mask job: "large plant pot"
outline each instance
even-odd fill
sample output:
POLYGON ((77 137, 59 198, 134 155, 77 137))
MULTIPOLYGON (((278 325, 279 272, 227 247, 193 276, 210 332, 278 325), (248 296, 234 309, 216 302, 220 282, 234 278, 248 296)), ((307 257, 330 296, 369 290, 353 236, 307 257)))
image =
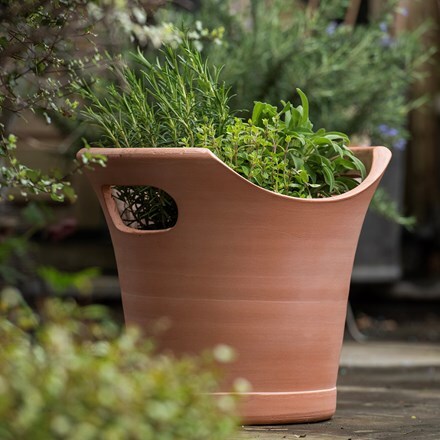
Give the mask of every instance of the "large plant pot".
POLYGON ((175 353, 196 353, 219 344, 227 344, 236 350, 239 358, 228 367, 224 393, 234 378, 245 377, 252 385, 252 391, 243 396, 241 414, 245 424, 282 423, 325 420, 333 416, 336 404, 336 383, 350 279, 356 247, 363 220, 372 195, 390 159, 391 153, 383 147, 353 149, 367 167, 368 176, 357 188, 343 195, 325 199, 300 199, 283 196, 255 186, 230 169, 207 149, 96 149, 97 153, 108 156, 107 166, 87 173, 102 205, 111 234, 117 262, 126 324, 137 324, 148 333, 159 318, 168 316, 171 327, 160 336, 160 346, 175 353), (123 225, 111 193, 110 185, 149 185, 163 189, 176 200, 179 220, 173 228, 160 231, 138 231, 123 225))

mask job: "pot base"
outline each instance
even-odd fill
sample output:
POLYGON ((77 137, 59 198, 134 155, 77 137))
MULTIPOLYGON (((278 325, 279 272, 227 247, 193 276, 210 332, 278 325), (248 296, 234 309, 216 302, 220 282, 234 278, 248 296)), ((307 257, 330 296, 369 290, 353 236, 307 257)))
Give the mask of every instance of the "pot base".
MULTIPOLYGON (((300 423, 324 421, 329 419, 334 415, 336 408, 336 387, 327 390, 323 390, 296 392, 261 392, 239 393, 240 398, 239 409, 242 423, 246 425, 281 424, 300 423)), ((216 393, 216 395, 226 395, 229 393, 216 393)))

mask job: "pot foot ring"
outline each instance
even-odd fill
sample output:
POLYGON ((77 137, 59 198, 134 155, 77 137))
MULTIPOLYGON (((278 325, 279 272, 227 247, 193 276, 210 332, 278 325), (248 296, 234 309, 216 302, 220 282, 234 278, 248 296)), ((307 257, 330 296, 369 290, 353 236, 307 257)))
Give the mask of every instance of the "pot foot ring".
MULTIPOLYGON (((239 396, 239 413, 241 418, 241 422, 246 425, 271 424, 283 424, 324 421, 330 419, 336 411, 336 387, 330 389, 298 392, 265 392, 233 393, 239 396)), ((229 393, 214 393, 217 395, 226 395, 229 393)))

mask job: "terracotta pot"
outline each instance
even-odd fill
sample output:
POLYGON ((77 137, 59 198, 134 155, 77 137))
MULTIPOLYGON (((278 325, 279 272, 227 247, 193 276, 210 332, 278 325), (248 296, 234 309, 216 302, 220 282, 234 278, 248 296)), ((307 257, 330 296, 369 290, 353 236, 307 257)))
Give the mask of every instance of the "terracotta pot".
POLYGON ((163 348, 179 353, 196 353, 219 344, 228 344, 236 350, 239 358, 227 368, 228 384, 235 378, 244 377, 252 384, 252 391, 244 395, 241 412, 244 423, 253 424, 317 421, 330 418, 335 413, 337 372, 342 341, 350 279, 357 242, 368 205, 392 154, 385 147, 362 147, 353 149, 367 167, 368 176, 358 187, 343 195, 322 199, 301 199, 280 195, 256 186, 238 175, 206 149, 165 148, 161 149, 96 149, 97 153, 108 156, 107 166, 86 172, 102 205, 111 234, 117 262, 126 324, 137 324, 149 333, 154 320, 166 316, 172 324, 159 340, 163 348), (176 200, 179 220, 173 228, 160 231, 138 231, 123 225, 111 194, 110 185, 149 185, 164 189, 176 200))

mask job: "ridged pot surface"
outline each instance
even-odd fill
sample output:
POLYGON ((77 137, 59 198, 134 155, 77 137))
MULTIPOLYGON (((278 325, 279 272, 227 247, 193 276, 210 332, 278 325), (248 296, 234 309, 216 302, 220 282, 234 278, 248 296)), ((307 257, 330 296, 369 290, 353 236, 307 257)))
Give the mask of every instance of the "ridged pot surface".
POLYGON ((234 348, 239 357, 227 368, 224 392, 228 392, 233 379, 244 377, 252 384, 252 391, 244 395, 241 410, 244 423, 284 423, 325 420, 334 414, 336 402, 336 383, 350 279, 357 242, 368 205, 391 156, 385 147, 362 147, 353 149, 367 166, 368 176, 358 187, 343 195, 322 199, 301 199, 284 196, 259 188, 238 175, 206 149, 96 149, 97 153, 108 156, 107 166, 87 172, 103 208, 111 234, 117 262, 126 323, 139 325, 147 334, 151 334, 158 319, 166 317, 171 326, 158 338, 162 348, 177 353, 196 353, 219 344, 226 344, 234 348), (178 206, 178 220, 173 228, 160 231, 140 231, 124 226, 111 195, 110 185, 148 185, 163 189, 173 197, 178 206))

